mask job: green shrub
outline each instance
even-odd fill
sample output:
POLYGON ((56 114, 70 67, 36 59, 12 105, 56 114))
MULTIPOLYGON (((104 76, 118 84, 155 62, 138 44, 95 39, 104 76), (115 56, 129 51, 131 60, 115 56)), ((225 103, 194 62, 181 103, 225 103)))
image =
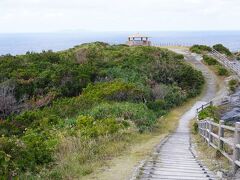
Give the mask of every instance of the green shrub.
POLYGON ((228 76, 229 75, 229 71, 221 65, 218 65, 216 66, 217 70, 217 74, 221 76, 228 76))
POLYGON ((123 128, 123 126, 113 118, 108 118, 95 120, 93 117, 89 116, 84 116, 80 115, 77 119, 76 121, 76 125, 77 129, 79 129, 82 136, 90 137, 91 138, 95 138, 100 136, 109 135, 116 133, 121 129, 123 128))
POLYGON ((28 129, 22 138, 22 142, 24 143, 26 149, 26 153, 24 157, 22 164, 22 169, 28 169, 32 171, 37 170, 38 170, 38 166, 46 164, 53 161, 53 153, 55 149, 58 142, 56 138, 57 138, 55 132, 53 131, 40 131, 40 132, 36 129, 28 129))
POLYGON ((89 85, 86 89, 84 89, 83 95, 84 97, 88 97, 93 99, 96 101, 108 100, 113 101, 128 101, 139 102, 143 101, 143 99, 145 95, 143 91, 135 86, 133 83, 128 83, 121 81, 112 81, 114 82, 109 82, 99 83, 92 85, 93 84, 89 85))
POLYGON ((211 47, 210 47, 203 45, 193 45, 190 49, 190 51, 194 53, 201 54, 207 52, 211 52, 212 51, 211 47))
POLYGON ((187 98, 186 94, 184 94, 182 93, 180 88, 176 87, 172 87, 170 92, 168 93, 164 99, 166 103, 165 104, 165 109, 169 109, 173 107, 177 106, 183 103, 187 98))
MULTIPOLYGON (((151 130, 157 120, 157 117, 155 113, 151 110, 144 104, 139 104, 131 103, 125 102, 127 103, 105 103, 98 105, 86 113, 97 119, 108 118, 115 118, 122 119, 124 123, 124 120, 129 120, 133 122, 138 127, 139 131, 143 132, 141 131, 151 130)), ((126 122, 125 125, 127 125, 126 122)))
POLYGON ((5 153, 6 152, 0 150, 0 168, 1 166, 0 171, 0 177, 7 177, 8 175, 8 171, 10 170, 8 170, 10 158, 10 156, 5 153))
POLYGON ((217 44, 213 46, 213 50, 214 48, 215 50, 228 56, 232 56, 233 55, 229 49, 225 47, 221 44, 217 44))
POLYGON ((233 79, 229 81, 228 84, 229 87, 232 92, 234 92, 238 86, 239 84, 238 80, 234 79, 233 79))
POLYGON ((215 122, 219 122, 220 118, 219 117, 218 108, 214 106, 210 106, 201 111, 200 112, 198 116, 199 120, 203 120, 207 118, 211 118, 214 119, 215 122))
POLYGON ((209 65, 215 65, 219 64, 218 61, 214 58, 210 57, 206 55, 204 55, 203 58, 204 62, 208 64, 209 65))
POLYGON ((193 133, 196 134, 198 133, 198 123, 195 121, 193 124, 193 133))
POLYGON ((229 71, 220 64, 216 59, 206 55, 204 55, 203 58, 203 60, 207 65, 214 66, 214 68, 217 72, 217 75, 222 76, 229 76, 229 71))
POLYGON ((158 115, 162 115, 166 113, 167 112, 163 110, 167 110, 167 106, 165 101, 162 99, 156 99, 158 100, 147 102, 147 104, 148 108, 158 113, 159 112, 160 114, 158 115))
POLYGON ((183 60, 184 59, 184 55, 180 54, 179 54, 175 56, 176 59, 183 60))
POLYGON ((4 174, 10 176, 14 174, 17 175, 22 171, 39 172, 40 169, 46 164, 53 161, 54 156, 53 155, 55 148, 57 144, 56 134, 50 131, 46 131, 40 132, 36 130, 28 129, 21 138, 12 137, 10 138, 4 137, 0 138, 0 157, 1 161, 0 167, 6 169, 0 175, 4 174))

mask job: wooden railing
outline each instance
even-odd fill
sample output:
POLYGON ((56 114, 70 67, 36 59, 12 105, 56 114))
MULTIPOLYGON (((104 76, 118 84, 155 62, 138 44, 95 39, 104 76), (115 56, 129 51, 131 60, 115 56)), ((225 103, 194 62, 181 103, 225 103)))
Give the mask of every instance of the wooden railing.
POLYGON ((240 122, 236 122, 234 126, 229 126, 225 125, 223 120, 220 120, 219 123, 215 123, 212 119, 208 118, 204 120, 199 120, 199 116, 198 116, 201 111, 210 106, 214 103, 211 101, 197 109, 197 116, 198 132, 204 139, 207 144, 217 150, 224 156, 232 163, 233 172, 236 173, 237 170, 240 166, 240 122), (229 148, 231 153, 230 153, 225 150, 229 148))
POLYGON ((204 139, 208 144, 210 146, 211 146, 217 150, 223 155, 232 163, 234 173, 240 166, 240 159, 239 161, 240 155, 240 122, 235 123, 235 127, 228 126, 224 125, 224 121, 222 121, 222 120, 218 123, 213 122, 211 119, 207 119, 202 121, 198 121, 198 129, 199 133, 204 139), (233 135, 227 138, 225 138, 225 132, 231 132, 234 134, 233 135), (232 153, 226 152, 224 147, 225 147, 226 144, 232 153))
MULTIPOLYGON (((219 123, 214 123, 212 119, 199 120, 199 112, 208 107, 214 104, 213 103, 212 101, 211 101, 197 109, 197 115, 198 131, 199 133, 209 145, 217 150, 229 160, 232 163, 234 174, 240 166, 240 122, 236 122, 234 126, 229 126, 225 125, 223 119, 222 121, 221 119, 219 123)), ((240 77, 240 64, 238 61, 234 60, 229 60, 228 58, 217 51, 213 49, 211 55, 215 57, 222 64, 230 70, 240 77)))
POLYGON ((236 60, 231 60, 229 59, 224 55, 213 49, 211 53, 209 54, 212 55, 214 57, 222 64, 234 73, 238 75, 239 77, 240 75, 240 62, 236 60))
POLYGON ((208 103, 207 103, 196 109, 197 110, 197 114, 198 113, 204 109, 208 107, 213 105, 213 102, 211 101, 208 103))

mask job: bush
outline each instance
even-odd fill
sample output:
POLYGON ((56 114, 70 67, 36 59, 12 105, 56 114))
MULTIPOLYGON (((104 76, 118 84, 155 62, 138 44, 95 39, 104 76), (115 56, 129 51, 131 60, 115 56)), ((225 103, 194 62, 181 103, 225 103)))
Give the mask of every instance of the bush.
POLYGON ((46 131, 40 132, 36 130, 28 129, 22 138, 16 138, 12 137, 10 138, 4 137, 0 138, 0 149, 1 169, 4 167, 5 170, 0 175, 14 176, 18 175, 21 171, 39 172, 43 165, 47 164, 53 161, 53 153, 55 150, 57 143, 56 136, 54 132, 46 131))
POLYGON ((195 121, 194 120, 193 127, 193 133, 196 134, 198 133, 198 123, 195 121))
POLYGON ((125 126, 123 126, 113 118, 107 118, 95 120, 93 117, 89 116, 82 116, 82 115, 78 117, 76 121, 76 128, 80 130, 80 134, 83 136, 92 138, 96 138, 100 136, 109 135, 116 133, 121 129, 124 127, 125 126))
POLYGON ((215 65, 219 64, 218 61, 214 58, 210 57, 206 55, 204 55, 203 58, 204 62, 208 64, 209 65, 215 65))
POLYGON ((199 118, 199 120, 205 120, 206 118, 210 118, 214 119, 215 122, 219 122, 220 118, 219 117, 218 108, 214 106, 210 106, 206 108, 201 111, 200 112, 198 116, 199 118))
POLYGON ((229 75, 229 71, 221 65, 217 65, 219 66, 216 66, 217 70, 217 74, 221 76, 228 76, 229 75))
POLYGON ((231 91, 234 92, 238 86, 239 84, 238 80, 234 79, 233 79, 229 81, 228 85, 231 91))
POLYGON ((233 55, 229 49, 225 47, 221 44, 217 44, 213 46, 213 50, 214 48, 215 50, 228 56, 232 56, 233 55))
POLYGON ((10 158, 11 157, 4 152, 5 151, 0 151, 0 168, 1 166, 0 171, 0 176, 3 177, 7 177, 8 175, 8 170, 10 158))
POLYGON ((158 113, 158 115, 162 115, 166 113, 167 107, 166 102, 162 99, 156 99, 158 100, 147 102, 147 104, 148 108, 158 113))
POLYGON ((229 71, 225 68, 214 58, 210 57, 206 55, 204 55, 203 58, 203 60, 207 65, 214 66, 215 70, 217 73, 217 75, 222 76, 229 76, 229 71))
POLYGON ((99 105, 98 105, 86 113, 97 119, 108 118, 113 118, 122 119, 126 126, 126 120, 129 120, 133 122, 141 132, 152 129, 154 125, 157 120, 157 117, 155 113, 151 110, 144 104, 139 104, 124 102, 126 103, 103 103, 99 105))
POLYGON ((201 54, 207 52, 211 52, 212 50, 212 48, 204 45, 193 45, 190 49, 190 51, 194 53, 201 54))
POLYGON ((126 101, 139 102, 143 101, 144 97, 146 98, 146 96, 142 90, 138 88, 132 83, 128 83, 121 81, 116 80, 111 82, 97 83, 93 85, 92 84, 90 85, 85 89, 84 88, 83 96, 88 98, 88 97, 95 100, 96 101, 108 100, 113 101, 126 101))

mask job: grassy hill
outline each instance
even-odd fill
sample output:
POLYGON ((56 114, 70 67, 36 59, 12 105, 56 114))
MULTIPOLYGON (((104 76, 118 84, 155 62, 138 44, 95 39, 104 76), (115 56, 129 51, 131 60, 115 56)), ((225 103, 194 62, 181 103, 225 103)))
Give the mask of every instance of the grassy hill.
POLYGON ((0 87, 2 99, 0 103, 0 135, 0 176, 4 177, 39 178, 61 179, 72 178, 78 178, 92 172, 94 168, 91 162, 108 159, 113 153, 126 148, 126 144, 130 138, 140 133, 145 133, 154 129, 159 117, 164 115, 172 108, 180 105, 188 99, 194 97, 200 93, 204 82, 201 72, 195 70, 183 60, 183 56, 164 49, 153 47, 130 47, 123 45, 117 45, 111 46, 105 43, 97 42, 89 44, 84 44, 65 51, 59 52, 26 53, 26 55, 16 56, 7 55, 0 57, 0 87), (62 169, 68 170, 63 172, 62 169))

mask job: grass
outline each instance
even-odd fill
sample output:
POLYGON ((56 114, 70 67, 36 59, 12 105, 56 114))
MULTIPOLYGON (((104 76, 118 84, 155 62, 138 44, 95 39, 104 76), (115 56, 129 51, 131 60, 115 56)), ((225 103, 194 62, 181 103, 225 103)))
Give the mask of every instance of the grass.
POLYGON ((57 157, 57 166, 52 170, 50 174, 46 174, 46 177, 53 179, 78 179, 82 177, 92 173, 96 168, 99 168, 104 165, 106 161, 121 154, 122 151, 127 148, 131 141, 137 137, 137 131, 131 129, 127 130, 129 131, 124 131, 120 134, 109 136, 104 136, 97 139, 91 139, 93 140, 86 139, 73 137, 67 138, 62 139, 61 145, 58 149, 57 157))

